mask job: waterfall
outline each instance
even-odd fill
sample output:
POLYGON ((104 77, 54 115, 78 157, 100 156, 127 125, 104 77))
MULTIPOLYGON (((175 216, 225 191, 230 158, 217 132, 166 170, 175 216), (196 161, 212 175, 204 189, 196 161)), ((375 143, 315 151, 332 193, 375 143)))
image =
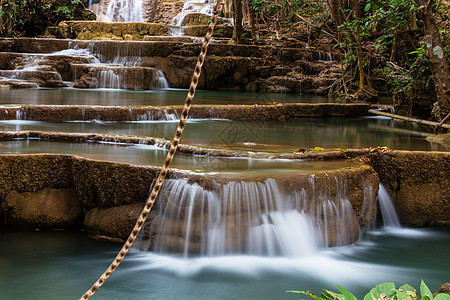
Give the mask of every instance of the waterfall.
POLYGON ((395 208, 389 195, 385 188, 381 183, 379 186, 378 199, 378 201, 380 205, 382 217, 383 219, 383 223, 385 227, 395 228, 399 228, 401 227, 399 219, 396 212, 395 208))
POLYGON ((211 190, 206 190, 196 183, 190 184, 187 179, 168 179, 162 189, 158 202, 159 214, 151 224, 154 228, 141 237, 141 245, 161 253, 179 253, 186 257, 196 254, 211 256, 234 254, 269 256, 301 257, 315 252, 320 247, 346 245, 352 241, 355 231, 359 231, 351 205, 345 196, 346 188, 342 179, 334 178, 338 191, 332 193, 326 189, 315 187, 315 180, 311 178, 308 190, 313 191, 308 194, 306 189, 286 193, 280 190, 278 183, 273 179, 268 179, 263 182, 232 181, 225 184, 213 183, 211 190), (148 246, 148 241, 154 241, 153 245, 148 246))
POLYGON ((153 111, 149 111, 143 114, 136 115, 134 118, 132 115, 132 119, 139 122, 148 121, 155 121, 153 120, 162 121, 178 121, 179 117, 176 113, 168 113, 167 110, 162 110, 160 111, 155 112, 153 111))
POLYGON ((119 89, 123 86, 123 81, 122 76, 121 76, 114 71, 116 70, 101 70, 99 76, 98 75, 99 80, 97 80, 94 84, 93 88, 104 88, 119 89))
POLYGON ((164 75, 164 73, 160 70, 156 70, 154 73, 152 87, 156 89, 165 89, 169 88, 169 85, 167 80, 164 75))
POLYGON ((318 61, 321 62, 333 62, 332 54, 330 52, 326 52, 318 51, 319 58, 318 61))
POLYGON ((142 43, 117 42, 115 43, 96 41, 98 42, 90 42, 85 49, 80 49, 76 42, 69 43, 69 47, 73 51, 77 51, 85 56, 94 58, 93 64, 72 64, 73 79, 78 80, 88 71, 91 77, 89 87, 94 88, 127 89, 139 90, 144 89, 162 89, 169 88, 169 84, 162 71, 151 67, 142 67, 142 43))
POLYGON ((189 0, 190 1, 185 1, 181 12, 172 19, 171 25, 176 27, 170 28, 170 34, 173 36, 182 36, 184 33, 182 26, 185 18, 187 14, 194 13, 199 13, 209 15, 213 15, 214 1, 212 0, 199 0, 195 1, 189 0))
POLYGON ((97 15, 97 20, 107 22, 144 22, 143 12, 143 0, 90 0, 88 7, 94 11, 97 15))

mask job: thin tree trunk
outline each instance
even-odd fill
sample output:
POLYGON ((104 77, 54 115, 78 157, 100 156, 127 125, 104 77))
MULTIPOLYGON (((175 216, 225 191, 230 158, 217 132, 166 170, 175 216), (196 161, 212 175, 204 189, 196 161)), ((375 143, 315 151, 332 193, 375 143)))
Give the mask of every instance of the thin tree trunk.
POLYGON ((250 16, 251 34, 252 38, 255 43, 259 40, 258 39, 256 31, 256 19, 255 12, 253 7, 249 7, 250 15, 250 16))
POLYGON ((235 14, 234 15, 234 21, 235 21, 233 33, 233 40, 238 43, 242 41, 243 31, 243 27, 242 22, 243 18, 242 9, 242 0, 233 0, 235 14))
POLYGON ((250 19, 249 4, 249 0, 243 0, 242 7, 243 19, 243 23, 247 25, 250 25, 250 19))
POLYGON ((429 0, 428 3, 424 4, 422 18, 423 18, 427 49, 427 53, 434 82, 437 99, 433 112, 434 116, 439 120, 442 120, 450 111, 450 85, 449 81, 450 77, 449 65, 447 64, 443 45, 439 31, 436 25, 433 13, 431 10, 434 0, 429 0))
POLYGON ((353 3, 352 8, 354 16, 354 17, 358 22, 356 26, 356 32, 354 32, 354 39, 356 42, 356 47, 357 57, 358 61, 357 61, 359 72, 359 88, 358 92, 363 92, 364 88, 365 78, 364 67, 363 54, 360 33, 360 26, 359 22, 360 16, 360 3, 358 0, 354 0, 353 3))

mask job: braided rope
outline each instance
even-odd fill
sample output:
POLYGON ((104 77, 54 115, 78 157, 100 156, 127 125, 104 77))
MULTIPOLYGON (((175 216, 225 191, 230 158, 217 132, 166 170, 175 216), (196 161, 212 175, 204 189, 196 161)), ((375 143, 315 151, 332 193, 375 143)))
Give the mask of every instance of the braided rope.
POLYGON ((132 246, 151 210, 164 181, 171 163, 175 154, 184 129, 199 80, 200 75, 210 41, 218 16, 222 9, 225 0, 218 0, 215 5, 212 19, 207 31, 197 62, 193 75, 190 86, 175 134, 171 144, 170 148, 163 165, 148 199, 135 225, 128 238, 117 255, 114 260, 101 276, 97 280, 88 291, 84 293, 80 300, 88 299, 93 296, 118 267, 132 246))

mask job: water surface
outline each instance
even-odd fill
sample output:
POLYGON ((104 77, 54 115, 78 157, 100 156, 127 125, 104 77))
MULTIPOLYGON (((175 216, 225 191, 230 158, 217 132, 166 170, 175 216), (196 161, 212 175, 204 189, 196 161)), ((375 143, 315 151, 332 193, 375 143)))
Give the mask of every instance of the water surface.
MULTIPOLYGON (((104 89, 78 89, 72 88, 46 89, 42 88, 40 89, 0 89, 0 104, 44 104, 67 105, 111 105, 134 106, 151 105, 155 106, 164 105, 183 105, 187 94, 187 90, 181 89, 167 89, 155 90, 135 91, 104 89)), ((194 104, 272 104, 273 102, 284 103, 292 102, 309 103, 331 103, 336 101, 323 96, 300 94, 289 94, 259 93, 224 91, 214 91, 200 90, 196 92, 194 104)))
MULTIPOLYGON (((422 278, 434 292, 443 283, 447 282, 450 257, 450 233, 448 229, 424 229, 416 230, 402 229, 392 232, 380 230, 367 235, 355 245, 319 251, 313 255, 302 258, 274 258, 251 256, 202 257, 187 259, 132 250, 123 263, 96 295, 94 299, 227 299, 298 299, 299 295, 287 294, 286 289, 310 290, 317 293, 323 288, 337 291, 333 284, 338 284, 349 289, 360 298, 372 287, 378 283, 390 281, 395 282, 397 286, 408 283, 418 288, 422 278)), ((81 232, 63 231, 11 231, 0 231, 0 289, 3 299, 77 299, 85 292, 109 264, 119 249, 121 245, 91 239, 81 232)))
MULTIPOLYGON (((344 148, 342 149, 386 146, 392 149, 401 150, 439 150, 432 147, 430 143, 426 141, 426 137, 433 134, 431 129, 419 125, 377 116, 378 117, 302 118, 296 120, 259 122, 255 121, 203 120, 188 120, 181 142, 187 144, 201 145, 213 147, 224 147, 234 149, 258 149, 266 151, 295 151, 300 148, 312 148, 316 147, 331 148, 344 148)), ((178 121, 105 122, 70 122, 54 123, 18 120, 20 121, 0 121, 0 130, 27 130, 96 133, 115 134, 137 136, 163 137, 172 138, 178 121)))
MULTIPOLYGON (((77 155, 93 159, 128 163, 142 165, 153 165, 160 166, 164 162, 167 152, 166 150, 154 146, 140 145, 122 145, 116 144, 88 142, 89 143, 74 143, 52 142, 35 139, 17 140, 4 142, 0 142, 0 154, 20 154, 37 153, 70 154, 77 155)), ((326 161, 295 160, 281 159, 259 159, 215 157, 178 153, 175 157, 171 165, 172 168, 186 169, 194 171, 205 172, 245 172, 250 173, 255 172, 259 174, 264 172, 268 172, 272 174, 279 172, 293 171, 300 172, 331 170, 345 167, 360 166, 357 162, 350 160, 326 161)))

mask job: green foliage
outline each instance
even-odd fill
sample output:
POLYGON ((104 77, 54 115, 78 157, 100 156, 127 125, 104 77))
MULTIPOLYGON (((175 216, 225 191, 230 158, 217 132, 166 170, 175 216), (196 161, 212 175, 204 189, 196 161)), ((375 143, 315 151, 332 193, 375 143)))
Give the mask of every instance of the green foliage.
POLYGON ((411 92, 413 88, 416 81, 424 81, 424 87, 427 88, 433 84, 433 79, 429 65, 428 59, 426 55, 426 46, 423 42, 420 47, 413 51, 409 53, 409 58, 411 62, 409 68, 392 68, 393 65, 389 65, 384 68, 384 73, 388 79, 388 83, 392 88, 392 89, 400 92, 402 91, 411 92))
MULTIPOLYGON (((407 284, 401 286, 400 288, 396 289, 394 283, 382 283, 371 289, 370 292, 365 295, 364 300, 436 300, 450 300, 450 295, 442 293, 437 294, 435 298, 427 286, 422 279, 420 287, 420 297, 417 292, 416 289, 407 284)), ((325 290, 321 294, 320 296, 316 296, 309 291, 288 291, 286 292, 306 295, 313 299, 320 300, 358 300, 355 296, 346 289, 336 285, 341 294, 325 290)))
POLYGON ((58 1, 30 0, 0 0, 1 5, 0 12, 0 35, 7 36, 14 36, 21 35, 31 30, 31 34, 40 33, 34 31, 43 30, 47 26, 56 24, 61 21, 66 20, 71 20, 76 18, 76 12, 84 6, 81 0, 66 0, 62 6, 58 1))
POLYGON ((297 0, 293 1, 289 0, 250 0, 249 2, 257 17, 258 23, 263 24, 271 31, 280 31, 287 32, 289 31, 293 34, 297 34, 304 31, 311 31, 311 26, 321 23, 328 18, 325 9, 325 2, 322 0, 297 0))
POLYGON ((81 1, 82 0, 70 0, 69 2, 68 0, 66 5, 60 6, 55 9, 54 9, 52 4, 49 9, 53 9, 51 13, 55 14, 56 15, 61 18, 69 20, 74 19, 74 14, 76 9, 81 5, 83 5, 81 1))

